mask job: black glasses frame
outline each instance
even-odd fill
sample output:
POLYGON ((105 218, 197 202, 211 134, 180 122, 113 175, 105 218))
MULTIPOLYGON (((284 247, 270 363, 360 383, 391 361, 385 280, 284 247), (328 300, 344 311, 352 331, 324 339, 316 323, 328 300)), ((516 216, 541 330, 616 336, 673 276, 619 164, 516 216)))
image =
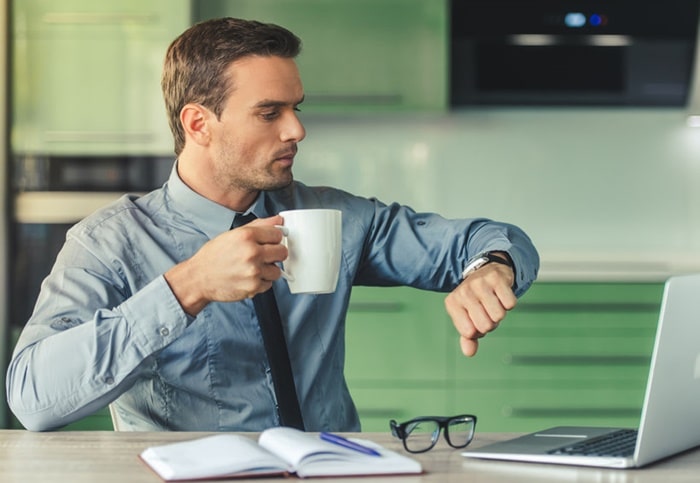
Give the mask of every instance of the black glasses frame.
POLYGON ((402 440, 404 448, 409 452, 414 453, 421 453, 426 452, 433 448, 439 439, 440 432, 443 432, 445 440, 451 447, 459 449, 468 446, 472 440, 474 435, 477 419, 476 415, 466 414, 449 417, 432 416, 420 417, 412 419, 403 423, 399 423, 392 419, 390 425, 392 435, 402 440), (407 444, 407 440, 410 435, 408 428, 422 422, 433 422, 437 424, 437 429, 431 434, 431 444, 427 448, 418 450, 410 449, 407 444), (472 431, 465 443, 461 444, 454 444, 450 437, 449 428, 450 424, 458 422, 472 422, 472 431))

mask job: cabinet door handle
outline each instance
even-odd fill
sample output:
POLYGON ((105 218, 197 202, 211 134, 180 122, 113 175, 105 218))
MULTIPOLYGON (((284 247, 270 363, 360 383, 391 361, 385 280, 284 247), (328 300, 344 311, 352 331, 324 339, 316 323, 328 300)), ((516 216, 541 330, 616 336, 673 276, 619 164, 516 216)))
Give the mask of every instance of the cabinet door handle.
POLYGON ((113 13, 87 12, 51 12, 43 15, 42 22, 48 24, 65 24, 69 25, 80 24, 89 25, 100 24, 121 24, 125 23, 154 24, 158 20, 158 16, 154 14, 113 13))
POLYGON ((523 418, 568 418, 572 417, 583 418, 606 418, 639 417, 641 413, 641 407, 620 407, 576 408, 564 408, 536 407, 505 407, 502 412, 505 416, 523 418))
POLYGON ((393 418, 401 417, 405 413, 404 409, 396 407, 397 408, 366 408, 358 409, 358 412, 361 417, 382 418, 387 418, 387 420, 393 418))
POLYGON ((389 313, 400 312, 404 310, 405 306, 402 302, 350 302, 348 311, 353 312, 368 312, 389 313))
POLYGON ((15 206, 14 219, 19 223, 54 224, 73 224, 96 210, 114 201, 123 196, 124 192, 63 192, 54 191, 50 192, 23 192, 18 194, 15 199, 15 206))
POLYGON ((315 94, 311 93, 306 95, 305 102, 311 105, 365 105, 369 106, 376 105, 383 106, 400 105, 403 100, 403 96, 397 93, 387 94, 372 94, 368 93, 362 94, 360 93, 356 94, 352 93, 342 94, 315 94))
POLYGON ((639 312, 643 313, 650 312, 658 313, 660 305, 660 303, 652 303, 630 302, 631 303, 617 302, 583 303, 573 303, 525 302, 518 306, 518 311, 551 313, 553 312, 566 313, 573 312, 596 313, 620 313, 639 312))
POLYGON ((149 143, 155 141, 155 135, 151 132, 144 132, 96 131, 44 131, 45 141, 54 143, 67 142, 111 143, 149 143))
POLYGON ((509 354, 504 357, 504 362, 509 365, 528 366, 557 365, 582 366, 616 366, 620 365, 629 366, 640 366, 647 367, 650 363, 650 356, 622 355, 543 355, 539 354, 531 355, 509 354))

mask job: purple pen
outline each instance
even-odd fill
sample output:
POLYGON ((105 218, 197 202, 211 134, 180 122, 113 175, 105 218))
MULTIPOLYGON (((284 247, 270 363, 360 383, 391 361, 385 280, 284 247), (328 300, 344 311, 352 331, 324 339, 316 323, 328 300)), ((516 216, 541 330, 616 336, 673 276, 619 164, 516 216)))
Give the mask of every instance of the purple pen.
POLYGON ((326 432, 320 432, 320 438, 325 441, 362 453, 373 456, 381 456, 381 453, 373 449, 347 439, 341 436, 334 434, 326 432))

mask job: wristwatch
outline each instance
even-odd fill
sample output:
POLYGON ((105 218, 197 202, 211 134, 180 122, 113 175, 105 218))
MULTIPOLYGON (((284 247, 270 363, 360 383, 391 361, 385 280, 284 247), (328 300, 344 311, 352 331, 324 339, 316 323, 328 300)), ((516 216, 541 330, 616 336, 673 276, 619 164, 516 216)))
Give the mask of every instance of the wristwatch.
POLYGON ((488 263, 494 262, 508 266, 512 269, 514 269, 513 263, 507 255, 505 259, 496 255, 491 252, 486 252, 470 260, 462 273, 462 279, 465 279, 469 275, 488 263))

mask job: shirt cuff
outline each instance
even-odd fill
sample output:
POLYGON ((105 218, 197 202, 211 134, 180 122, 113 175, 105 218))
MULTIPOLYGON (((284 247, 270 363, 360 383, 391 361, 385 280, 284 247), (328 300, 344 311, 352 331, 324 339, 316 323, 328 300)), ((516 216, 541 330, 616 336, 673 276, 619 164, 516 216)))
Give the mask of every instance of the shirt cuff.
POLYGON ((135 340, 139 342, 147 353, 153 352, 162 349, 182 335, 194 318, 185 313, 163 276, 159 276, 123 303, 118 307, 130 325, 135 340))

